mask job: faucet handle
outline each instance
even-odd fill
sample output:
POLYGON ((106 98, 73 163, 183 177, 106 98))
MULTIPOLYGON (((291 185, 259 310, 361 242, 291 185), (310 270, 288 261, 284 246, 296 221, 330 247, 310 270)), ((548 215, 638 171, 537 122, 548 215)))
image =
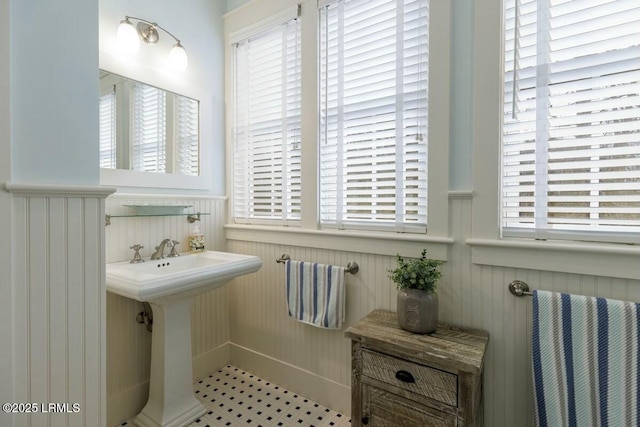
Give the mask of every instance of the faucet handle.
POLYGON ((168 257, 176 257, 181 255, 176 251, 176 247, 180 242, 175 240, 171 240, 170 244, 168 245, 172 248, 169 254, 168 253, 168 257))
POLYGON ((139 244, 135 244, 129 247, 135 251, 133 258, 130 262, 131 263, 141 263, 146 261, 140 256, 139 250, 144 248, 145 247, 139 244))

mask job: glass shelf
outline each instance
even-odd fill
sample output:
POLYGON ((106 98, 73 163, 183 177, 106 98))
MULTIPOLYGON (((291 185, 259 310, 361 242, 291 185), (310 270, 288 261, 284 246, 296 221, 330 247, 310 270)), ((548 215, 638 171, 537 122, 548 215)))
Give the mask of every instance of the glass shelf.
POLYGON ((105 225, 107 226, 111 225, 111 218, 123 218, 146 217, 165 217, 182 216, 186 216, 189 223, 194 223, 195 221, 199 221, 201 216, 211 215, 209 213, 178 213, 156 214, 118 214, 114 215, 108 214, 105 215, 105 225))

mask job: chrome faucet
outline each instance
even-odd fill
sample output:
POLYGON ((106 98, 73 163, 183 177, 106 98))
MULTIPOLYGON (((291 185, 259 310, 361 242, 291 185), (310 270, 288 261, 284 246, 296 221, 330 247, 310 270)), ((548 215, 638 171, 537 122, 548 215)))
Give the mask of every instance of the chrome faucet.
POLYGON ((160 245, 155 247, 156 251, 151 255, 150 259, 153 260, 163 259, 164 257, 164 248, 168 243, 171 248, 172 244, 172 240, 170 239, 164 239, 160 244, 160 245))
POLYGON ((176 249, 177 245, 181 242, 174 240, 170 240, 172 241, 168 244, 171 248, 171 250, 167 257, 175 257, 180 256, 176 249))

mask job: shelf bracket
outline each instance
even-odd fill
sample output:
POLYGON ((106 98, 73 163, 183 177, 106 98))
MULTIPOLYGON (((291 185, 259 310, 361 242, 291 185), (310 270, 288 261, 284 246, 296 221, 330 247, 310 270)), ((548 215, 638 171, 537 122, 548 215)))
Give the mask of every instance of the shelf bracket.
MULTIPOLYGON (((111 225, 112 218, 121 217, 153 217, 174 216, 182 216, 187 215, 187 221, 192 224, 196 221, 201 221, 201 213, 199 212, 194 214, 178 214, 156 215, 117 215, 105 214, 105 226, 111 225)), ((204 215, 209 215, 208 213, 204 213, 204 215)))

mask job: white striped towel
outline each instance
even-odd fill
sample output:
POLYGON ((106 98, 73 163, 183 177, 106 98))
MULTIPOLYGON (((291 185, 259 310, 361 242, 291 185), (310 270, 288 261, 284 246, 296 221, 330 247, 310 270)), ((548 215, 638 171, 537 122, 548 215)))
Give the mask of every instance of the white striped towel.
POLYGON ((286 292, 289 315, 298 321, 322 328, 335 329, 341 329, 345 314, 345 267, 306 262, 287 260, 285 264, 286 286, 286 292))
POLYGON ((640 308, 639 304, 608 299, 540 291, 534 291, 532 345, 533 371, 536 417, 536 425, 553 427, 558 426, 640 426, 640 342, 639 338, 640 308))

